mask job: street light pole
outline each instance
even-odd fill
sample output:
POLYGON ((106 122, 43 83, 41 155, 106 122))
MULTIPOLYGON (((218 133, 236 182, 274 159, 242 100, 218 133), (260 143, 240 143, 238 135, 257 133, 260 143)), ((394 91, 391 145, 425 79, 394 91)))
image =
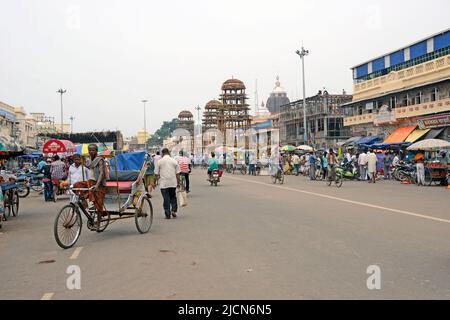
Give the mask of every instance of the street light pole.
POLYGON ((307 135, 307 129, 306 108, 306 95, 305 76, 304 57, 309 54, 309 51, 307 50, 302 46, 301 51, 299 50, 296 51, 296 54, 299 55, 302 61, 302 71, 303 91, 303 108, 304 128, 304 144, 307 145, 307 140, 308 142, 307 135))
POLYGON ((67 90, 64 90, 61 88, 56 92, 60 94, 61 108, 61 134, 64 133, 63 126, 63 94, 67 92, 67 90))
POLYGON ((72 116, 69 118, 71 122, 71 134, 73 134, 73 122, 75 118, 75 117, 72 116))
POLYGON ((145 151, 147 152, 148 145, 147 144, 147 138, 146 121, 146 103, 149 101, 145 99, 141 101, 144 105, 144 131, 145 147, 145 151))

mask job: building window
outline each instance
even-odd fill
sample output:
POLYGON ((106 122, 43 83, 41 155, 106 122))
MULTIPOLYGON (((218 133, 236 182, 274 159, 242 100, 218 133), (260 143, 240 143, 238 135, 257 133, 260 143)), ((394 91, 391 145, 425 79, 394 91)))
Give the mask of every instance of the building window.
POLYGON ((408 106, 408 97, 406 94, 404 97, 403 95, 402 102, 401 106, 403 107, 408 106))
POLYGON ((389 101, 389 105, 391 109, 394 109, 396 106, 397 102, 397 98, 394 96, 395 97, 391 97, 389 101))
POLYGON ((438 89, 436 88, 434 88, 431 92, 431 101, 433 102, 437 100, 438 93, 438 89))
POLYGON ((316 131, 315 120, 310 120, 310 132, 314 132, 316 131))
POLYGON ((318 119, 318 132, 323 132, 324 130, 324 119, 322 118, 320 119, 318 119))
POLYGON ((358 110, 357 114, 360 115, 364 114, 363 113, 363 107, 362 106, 358 106, 358 110))
POLYGON ((415 104, 421 104, 422 102, 422 93, 420 92, 418 92, 415 97, 415 104))

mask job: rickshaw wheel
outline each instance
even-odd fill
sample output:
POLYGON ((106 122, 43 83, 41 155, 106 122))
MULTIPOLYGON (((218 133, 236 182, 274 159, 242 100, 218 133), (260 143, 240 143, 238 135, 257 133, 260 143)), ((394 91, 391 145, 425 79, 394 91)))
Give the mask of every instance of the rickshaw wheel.
POLYGON ((151 202, 148 197, 144 197, 141 204, 135 211, 135 219, 136 227, 139 233, 143 234, 148 233, 152 225, 153 221, 153 208, 151 202))
POLYGON ((12 198, 12 204, 11 204, 13 216, 16 217, 18 215, 19 211, 19 196, 17 192, 14 192, 12 198))
POLYGON ((55 219, 54 226, 54 233, 55 239, 57 243, 60 247, 64 249, 68 249, 74 246, 78 239, 81 233, 82 225, 82 221, 81 216, 79 211, 72 203, 63 207, 58 214, 55 219))
POLYGON ((6 220, 10 217, 12 208, 10 201, 10 196, 8 191, 6 191, 4 195, 4 211, 5 209, 4 216, 5 220, 6 220))

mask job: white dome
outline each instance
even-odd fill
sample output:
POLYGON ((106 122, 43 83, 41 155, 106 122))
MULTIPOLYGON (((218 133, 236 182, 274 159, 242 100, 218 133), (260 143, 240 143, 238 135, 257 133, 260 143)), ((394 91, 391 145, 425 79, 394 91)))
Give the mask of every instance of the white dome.
POLYGON ((279 80, 279 76, 277 76, 275 86, 272 92, 272 93, 276 94, 277 93, 286 93, 285 89, 281 86, 281 84, 279 80))

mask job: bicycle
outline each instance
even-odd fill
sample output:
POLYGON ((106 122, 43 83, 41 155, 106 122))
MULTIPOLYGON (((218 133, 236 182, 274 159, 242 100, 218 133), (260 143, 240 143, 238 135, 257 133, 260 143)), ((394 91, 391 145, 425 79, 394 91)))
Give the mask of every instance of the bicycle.
MULTIPOLYGON (((271 179, 273 184, 275 184, 279 181, 280 184, 284 184, 284 175, 285 177, 283 170, 280 168, 276 168, 277 172, 276 173, 271 175, 271 179)), ((271 172, 273 169, 274 168, 271 168, 271 172)))
POLYGON ((337 188, 339 188, 341 187, 343 182, 343 178, 340 173, 336 171, 337 166, 334 166, 330 169, 328 169, 327 177, 326 182, 327 180, 327 185, 330 187, 334 181, 337 188), (331 171, 333 172, 330 172, 331 171))

